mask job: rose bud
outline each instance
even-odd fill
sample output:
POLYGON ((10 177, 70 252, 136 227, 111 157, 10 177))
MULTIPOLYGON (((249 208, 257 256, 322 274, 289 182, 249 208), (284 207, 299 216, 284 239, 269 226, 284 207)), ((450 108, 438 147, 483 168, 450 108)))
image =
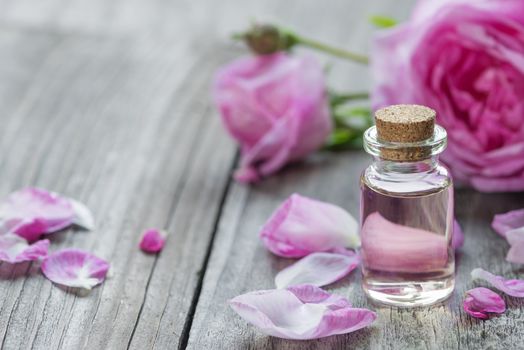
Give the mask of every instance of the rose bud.
POLYGON ((294 36, 291 34, 275 26, 266 24, 256 24, 246 33, 242 36, 246 43, 253 52, 260 55, 265 55, 274 53, 280 51, 284 51, 290 49, 295 43, 294 36))

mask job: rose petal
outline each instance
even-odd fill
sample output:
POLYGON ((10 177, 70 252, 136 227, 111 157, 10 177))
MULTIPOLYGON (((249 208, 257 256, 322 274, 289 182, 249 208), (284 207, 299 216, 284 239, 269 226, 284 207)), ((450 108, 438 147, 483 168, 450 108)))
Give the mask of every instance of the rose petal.
POLYGON ((362 243, 362 257, 364 265, 370 269, 394 272, 414 272, 438 270, 446 266, 448 259, 448 242, 445 236, 421 229, 401 225, 390 222, 376 211, 366 217, 361 229, 362 243))
POLYGON ((165 244, 166 236, 167 236, 165 232, 157 229, 149 229, 144 232, 139 245, 142 250, 149 253, 156 253, 162 250, 165 244))
POLYGON ((270 251, 277 255, 285 257, 302 257, 314 252, 328 251, 340 247, 356 247, 360 245, 360 240, 357 233, 358 225, 355 219, 348 213, 340 207, 327 203, 301 196, 297 194, 293 194, 283 203, 277 209, 261 230, 260 235, 263 242, 270 251))
POLYGON ((48 251, 49 244, 49 240, 41 240, 31 245, 28 244, 27 240, 15 234, 7 233, 9 234, 0 235, 0 260, 13 264, 25 261, 37 260, 46 256, 48 251))
MULTIPOLYGON (((352 332, 370 325, 376 318, 376 314, 370 310, 353 308, 347 305, 343 306, 328 302, 329 297, 319 302, 306 302, 302 300, 315 300, 319 294, 317 289, 306 286, 297 286, 294 292, 286 289, 259 291, 249 293, 235 297, 230 302, 231 307, 243 318, 250 323, 258 327, 266 334, 287 339, 315 339, 337 334, 342 334, 352 332), (302 299, 296 296, 302 294, 302 299), (310 292, 313 296, 307 296, 310 292)), ((338 303, 342 300, 338 297, 338 303)))
POLYGON ((248 167, 241 168, 236 170, 233 175, 235 180, 241 183, 254 183, 259 181, 260 180, 260 176, 257 171, 254 167, 246 166, 248 167))
POLYGON ((73 209, 75 216, 73 220, 73 223, 78 226, 84 228, 88 230, 95 230, 95 223, 94 218, 90 210, 82 203, 72 199, 69 199, 73 209))
POLYGON ((498 233, 505 238, 507 231, 522 227, 524 227, 524 209, 510 211, 506 213, 500 214, 495 215, 492 224, 492 228, 498 233))
POLYGON ((479 191, 486 192, 520 192, 524 191, 524 175, 520 174, 519 175, 511 177, 495 178, 495 179, 480 177, 475 177, 477 176, 471 178, 471 184, 473 188, 479 191))
POLYGON ((524 227, 520 227, 522 228, 511 230, 506 232, 506 238, 508 242, 511 246, 506 256, 506 260, 513 263, 524 264, 524 227))
POLYGON ((506 307, 505 302, 499 295, 487 288, 479 287, 480 288, 475 288, 466 292, 467 295, 463 303, 463 307, 466 312, 473 317, 483 319, 489 318, 489 313, 495 313, 500 314, 506 311, 506 307))
POLYGON ((464 243, 464 234, 457 220, 454 220, 453 227, 452 246, 455 250, 458 249, 462 248, 462 247, 464 243))
POLYGON ((37 240, 43 234, 54 232, 65 228, 75 222, 88 228, 93 227, 93 220, 87 208, 80 203, 51 192, 38 188, 26 188, 21 190, 11 193, 5 201, 0 204, 0 216, 3 226, 31 242, 37 240))
POLYGON ((41 267, 43 273, 48 279, 55 283, 71 287, 90 289, 95 286, 103 282, 107 274, 110 265, 104 260, 84 251, 76 249, 64 249, 47 256, 43 261, 41 267))
POLYGON ((518 297, 524 297, 524 280, 515 280, 517 279, 508 280, 500 276, 495 275, 491 273, 480 268, 475 268, 471 273, 472 278, 475 279, 483 280, 489 283, 494 287, 498 289, 511 296, 518 297))
POLYGON ((351 305, 349 301, 344 297, 328 293, 328 292, 318 287, 311 285, 303 284, 305 285, 297 285, 288 287, 285 289, 291 292, 304 303, 324 303, 329 307, 333 309, 344 307, 350 307, 351 305))
POLYGON ((308 255, 292 265, 282 270, 276 275, 275 280, 276 287, 280 289, 285 288, 289 286, 307 284, 320 287, 337 281, 348 274, 357 267, 360 261, 358 254, 354 253, 350 256, 338 254, 318 252, 308 255))

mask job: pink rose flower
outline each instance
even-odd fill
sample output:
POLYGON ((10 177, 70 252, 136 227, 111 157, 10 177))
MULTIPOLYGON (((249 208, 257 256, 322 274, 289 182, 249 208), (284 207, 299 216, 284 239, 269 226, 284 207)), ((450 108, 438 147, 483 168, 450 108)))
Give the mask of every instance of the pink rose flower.
POLYGON ((372 67, 375 83, 373 98, 374 107, 400 103, 415 103, 429 106, 438 111, 437 121, 448 131, 448 148, 442 158, 450 168, 455 180, 485 192, 524 190, 524 0, 497 1, 493 0, 448 0, 430 1, 418 1, 410 20, 404 24, 380 34, 375 39, 372 60, 372 67))
POLYGON ((213 89, 214 99, 220 111, 224 125, 232 137, 240 144, 241 150, 240 166, 235 175, 236 180, 243 182, 254 182, 281 169, 286 163, 301 159, 322 145, 332 130, 332 125, 328 106, 323 72, 320 64, 312 57, 299 57, 281 53, 269 55, 249 57, 237 60, 219 70, 216 76, 213 89))

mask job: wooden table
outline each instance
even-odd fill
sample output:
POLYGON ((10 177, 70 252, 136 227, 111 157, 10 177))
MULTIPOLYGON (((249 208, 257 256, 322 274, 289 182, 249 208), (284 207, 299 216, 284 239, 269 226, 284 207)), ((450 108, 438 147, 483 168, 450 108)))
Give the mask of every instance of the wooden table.
MULTIPOLYGON (((251 188, 230 181, 237 159, 237 148, 224 132, 209 97, 210 80, 217 67, 244 53, 244 48, 231 43, 227 35, 248 25, 250 18, 270 19, 290 26, 307 35, 366 53, 373 28, 366 21, 371 14, 386 14, 405 19, 413 1, 370 0, 363 2, 340 0, 323 1, 103 0, 0 0, 0 133, 1 195, 31 184, 66 194, 85 202, 95 213, 98 228, 91 232, 69 230, 52 235, 52 250, 67 247, 84 248, 111 261, 112 278, 86 296, 56 286, 42 276, 36 264, 0 265, 0 332, 3 349, 165 349, 182 348, 197 349, 441 349, 524 349, 524 315, 521 300, 506 298, 509 309, 503 316, 484 322, 469 318, 461 309, 464 291, 474 286, 467 277, 473 267, 484 267, 496 273, 524 278, 524 272, 504 261, 507 244, 488 228, 493 214, 524 206, 523 194, 486 195, 467 190, 457 192, 457 215, 466 232, 466 242, 458 260, 458 286, 452 298, 441 306, 418 310, 379 309, 369 304, 361 290, 359 272, 328 289, 348 297, 354 305, 376 309, 379 318, 373 326, 352 334, 305 342, 287 341, 265 336, 242 320, 227 306, 227 300, 246 291, 272 288, 275 273, 293 261, 272 257, 258 240, 258 230, 277 205, 294 191, 341 205, 357 216, 358 210, 357 178, 370 159, 362 152, 320 153, 251 188), (142 229, 150 227, 166 228, 170 234, 165 250, 158 256, 144 255, 137 246, 142 229)), ((358 91, 369 87, 368 71, 364 67, 322 57, 325 62, 335 62, 329 81, 337 88, 358 91)))

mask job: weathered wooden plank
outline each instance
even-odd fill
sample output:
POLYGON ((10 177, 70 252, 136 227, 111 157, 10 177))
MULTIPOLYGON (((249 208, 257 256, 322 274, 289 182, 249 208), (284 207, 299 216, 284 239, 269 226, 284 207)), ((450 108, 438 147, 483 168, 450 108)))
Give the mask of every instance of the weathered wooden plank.
POLYGON ((216 132, 220 122, 210 114, 208 94, 210 76, 221 59, 220 49, 210 51, 209 46, 183 42, 173 46, 171 42, 144 42, 125 39, 18 30, 8 28, 0 34, 0 46, 16 50, 1 50, 0 61, 13 64, 0 72, 0 90, 2 101, 1 158, 2 172, 1 194, 26 185, 39 185, 85 201, 93 210, 99 224, 94 232, 69 231, 52 235, 52 250, 65 247, 85 248, 110 261, 113 277, 84 297, 54 286, 39 273, 36 265, 22 264, 13 268, 3 263, 0 267, 1 315, 0 332, 3 348, 69 349, 85 347, 90 349, 127 348, 140 318, 148 317, 147 329, 137 328, 151 346, 160 327, 166 330, 161 336, 173 347, 178 343, 199 279, 198 272, 203 264, 236 150, 224 134, 216 132), (141 231, 150 226, 167 228, 171 235, 162 254, 157 257, 143 254, 137 246, 141 231), (169 315, 169 326, 161 319, 155 320, 156 305, 173 307, 177 311, 169 315), (163 296, 161 305, 155 298, 163 296))
MULTIPOLYGON (((113 278, 87 296, 78 296, 53 286, 39 274, 37 265, 0 266, 0 292, 4 296, 0 308, 0 333, 4 349, 32 348, 163 348, 184 347, 188 339, 190 348, 413 348, 518 347, 524 323, 519 310, 522 302, 507 299, 510 310, 505 316, 486 323, 470 320, 460 310, 460 295, 473 284, 466 281, 471 267, 482 266, 507 274, 520 272, 502 261, 507 246, 487 228, 492 214, 518 206, 522 195, 480 195, 469 191, 459 193, 457 213, 466 229, 467 242, 459 263, 459 284, 453 299, 443 306, 426 310, 406 311, 379 309, 379 321, 371 328, 354 334, 305 343, 284 341, 263 336, 233 314, 225 300, 252 289, 271 288, 274 274, 292 261, 274 258, 261 247, 255 233, 280 200, 295 191, 340 204, 356 215, 358 208, 356 178, 368 159, 359 152, 317 156, 252 189, 238 185, 227 188, 229 173, 234 157, 234 147, 219 130, 216 113, 211 110, 208 97, 210 75, 217 65, 230 59, 227 34, 245 26, 250 18, 272 19, 299 29, 302 33, 364 52, 372 30, 364 18, 372 13, 385 13, 404 18, 409 6, 378 0, 363 3, 302 1, 201 1, 0 0, 0 161, 2 172, 1 195, 27 184, 40 185, 79 198, 92 207, 99 222, 95 233, 66 231, 53 236, 53 248, 72 246, 88 249, 112 261, 113 278), (150 226, 164 226, 173 234, 160 257, 146 256, 135 249, 141 229, 150 226), (209 262, 208 251, 219 212, 221 218, 209 262), (223 196, 228 192, 223 212, 220 211, 223 196), (197 272, 206 267, 204 283, 200 292, 203 272, 197 272), (194 322, 191 315, 197 305, 194 322)), ((331 81, 341 88, 356 90, 369 86, 365 69, 340 63, 332 73, 331 81)), ((359 276, 355 274, 330 289, 350 297, 355 305, 369 306, 358 287, 359 276)))
POLYGON ((215 241, 187 348, 194 349, 212 348, 215 343, 229 349, 255 348, 260 349, 316 349, 320 348, 389 349, 409 349, 520 348, 522 344, 524 317, 520 309, 524 305, 520 299, 505 298, 509 309, 503 316, 484 322, 472 319, 463 312, 461 307, 464 291, 475 286, 469 279, 469 272, 476 267, 483 267, 503 275, 524 278, 523 272, 504 260, 508 245, 490 229, 489 224, 493 214, 523 206, 524 198, 522 194, 489 195, 463 190, 457 193, 457 217, 465 228, 466 245, 458 257, 457 286, 454 295, 443 305, 425 309, 403 310, 374 306, 367 301, 360 287, 360 276, 358 272, 328 288, 332 292, 347 296, 355 306, 370 308, 377 311, 379 318, 372 327, 349 335, 332 337, 316 341, 300 342, 281 340, 263 335, 237 316, 227 305, 227 300, 237 295, 253 290, 274 288, 274 276, 278 271, 292 263, 291 259, 278 258, 268 253, 259 240, 257 234, 260 227, 278 204, 291 193, 297 192, 335 203, 346 208, 354 215, 358 215, 358 176, 367 162, 367 157, 360 153, 345 153, 334 155, 326 155, 314 163, 291 168, 274 178, 252 188, 234 185, 228 197, 215 241))
MULTIPOLYGON (((274 274, 294 261, 275 257, 266 251, 258 239, 258 231, 277 205, 294 191, 340 205, 350 211, 354 216, 358 216, 358 177, 369 161, 364 154, 355 151, 337 154, 325 154, 314 157, 309 162, 291 167, 279 175, 251 188, 234 184, 229 192, 216 236, 191 330, 188 345, 189 349, 221 348, 234 349, 347 349, 437 349, 500 348, 517 349, 522 347, 524 317, 520 311, 522 301, 506 298, 509 309, 505 316, 485 322, 474 320, 465 315, 461 308, 464 291, 475 285, 468 280, 471 269, 481 266, 504 275, 523 278, 522 271, 504 261, 507 244, 490 230, 489 224, 494 214, 522 206, 524 199, 522 194, 486 195, 467 190, 458 191, 456 214, 466 233, 466 245, 458 257, 457 284, 455 293, 446 303, 432 308, 413 310, 401 310, 374 306, 369 303, 360 288, 360 276, 358 272, 341 282, 329 287, 330 291, 347 296, 354 305, 377 310, 378 321, 371 327, 353 334, 306 342, 287 341, 265 336, 237 316, 226 303, 234 296, 253 290, 274 288, 274 274)), ((393 14, 400 18, 407 13, 409 3, 402 5, 376 1, 370 1, 364 5, 342 4, 337 2, 323 3, 323 7, 316 10, 317 17, 312 18, 307 15, 313 9, 296 7, 285 16, 286 22, 299 28, 302 32, 336 42, 345 42, 348 47, 364 48, 369 39, 369 28, 359 18, 364 13, 393 14), (340 12, 348 16, 343 22, 352 25, 324 25, 334 22, 326 18, 341 18, 340 12)), ((337 66, 331 76, 335 85, 356 90, 367 87, 369 81, 359 68, 337 66)))

